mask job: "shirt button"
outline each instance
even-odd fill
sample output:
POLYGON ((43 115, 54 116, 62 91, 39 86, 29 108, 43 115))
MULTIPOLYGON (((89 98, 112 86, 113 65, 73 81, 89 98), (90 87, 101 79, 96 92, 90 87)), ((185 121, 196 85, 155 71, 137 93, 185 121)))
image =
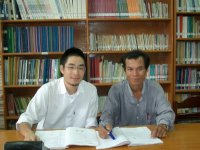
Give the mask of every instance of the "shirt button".
POLYGON ((139 104, 137 104, 137 107, 139 107, 139 104))
POLYGON ((137 115, 136 119, 138 120, 139 118, 137 115))

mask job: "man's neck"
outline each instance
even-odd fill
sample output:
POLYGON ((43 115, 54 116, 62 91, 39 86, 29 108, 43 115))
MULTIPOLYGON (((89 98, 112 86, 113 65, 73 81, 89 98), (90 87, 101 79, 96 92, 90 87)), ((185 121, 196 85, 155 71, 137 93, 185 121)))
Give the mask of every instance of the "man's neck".
POLYGON ((140 97, 141 99, 142 93, 142 87, 131 87, 132 94, 133 94, 135 98, 139 101, 140 97))
POLYGON ((78 84, 74 85, 75 84, 66 83, 65 81, 65 87, 69 94, 71 95, 77 92, 78 86, 78 84))

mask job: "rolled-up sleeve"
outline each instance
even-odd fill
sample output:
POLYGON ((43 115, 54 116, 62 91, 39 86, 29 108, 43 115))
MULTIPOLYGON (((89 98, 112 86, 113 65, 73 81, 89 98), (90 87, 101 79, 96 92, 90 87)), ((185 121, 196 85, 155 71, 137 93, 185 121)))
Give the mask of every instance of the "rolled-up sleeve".
POLYGON ((156 122, 158 124, 165 124, 169 126, 169 129, 172 129, 174 125, 175 115, 175 114, 172 108, 170 103, 169 102, 166 98, 164 94, 164 92, 159 92, 161 93, 157 93, 156 99, 157 98, 156 102, 157 100, 156 113, 157 113, 156 122))
POLYGON ((45 90, 44 88, 40 88, 35 95, 31 100, 29 103, 25 112, 21 114, 17 122, 16 123, 16 129, 18 129, 18 125, 21 123, 25 122, 29 124, 31 127, 34 124, 39 122, 40 121, 41 121, 45 114, 47 108, 46 108, 47 106, 45 104, 45 97, 44 92, 45 94, 44 90, 45 90))

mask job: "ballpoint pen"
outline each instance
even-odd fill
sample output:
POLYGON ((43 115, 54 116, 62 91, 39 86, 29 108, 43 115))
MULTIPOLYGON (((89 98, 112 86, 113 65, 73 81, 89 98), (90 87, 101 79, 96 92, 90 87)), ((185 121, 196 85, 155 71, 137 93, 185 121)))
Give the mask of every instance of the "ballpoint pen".
POLYGON ((110 131, 104 126, 103 125, 104 129, 105 129, 109 132, 107 133, 114 141, 115 139, 115 138, 112 132, 112 130, 110 131))
POLYGON ((110 132, 109 130, 108 134, 114 141, 115 139, 115 138, 111 130, 110 132))

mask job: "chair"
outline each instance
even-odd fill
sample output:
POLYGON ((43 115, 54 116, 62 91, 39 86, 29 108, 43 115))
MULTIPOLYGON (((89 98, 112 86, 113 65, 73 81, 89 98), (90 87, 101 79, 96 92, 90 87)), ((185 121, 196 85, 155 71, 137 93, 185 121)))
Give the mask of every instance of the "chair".
POLYGON ((10 142, 6 142, 4 145, 4 150, 48 150, 45 146, 44 148, 44 143, 41 141, 12 141, 10 142))

